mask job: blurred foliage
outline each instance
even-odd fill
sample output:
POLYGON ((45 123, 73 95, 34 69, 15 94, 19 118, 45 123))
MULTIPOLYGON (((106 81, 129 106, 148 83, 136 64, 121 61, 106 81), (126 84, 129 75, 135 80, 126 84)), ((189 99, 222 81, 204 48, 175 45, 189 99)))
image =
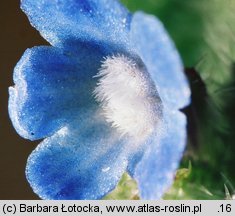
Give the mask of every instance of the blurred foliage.
POLYGON ((138 192, 138 188, 136 182, 126 173, 124 173, 121 180, 120 181, 116 188, 110 193, 105 197, 104 196, 104 200, 110 199, 113 200, 126 200, 130 199, 133 200, 137 200, 139 199, 138 192))
MULTIPOLYGON (((177 171, 175 181, 171 188, 166 192, 163 198, 166 199, 175 199, 179 200, 192 199, 218 199, 223 198, 223 194, 219 191, 214 191, 212 192, 202 184, 193 181, 193 175, 195 175, 196 174, 193 167, 192 166, 191 162, 189 162, 188 168, 182 168, 177 171)), ((195 171, 198 172, 199 170, 195 171)))
MULTIPOLYGON (((235 190, 235 174, 234 170, 235 160, 235 69, 233 66, 235 59, 235 0, 121 0, 131 11, 142 10, 148 13, 155 15, 162 21, 175 43, 183 59, 186 68, 186 74, 189 80, 192 92, 192 101, 191 105, 183 110, 188 118, 188 133, 189 141, 181 166, 176 175, 175 181, 171 188, 167 191, 163 198, 166 199, 230 199, 234 198, 235 190)), ((137 199, 137 184, 125 174, 118 186, 107 198, 116 199, 137 199)))

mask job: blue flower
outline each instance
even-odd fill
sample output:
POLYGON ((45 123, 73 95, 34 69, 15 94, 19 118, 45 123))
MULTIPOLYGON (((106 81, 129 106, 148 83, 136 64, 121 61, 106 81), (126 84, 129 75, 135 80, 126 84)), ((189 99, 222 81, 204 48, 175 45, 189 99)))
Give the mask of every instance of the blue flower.
POLYGON ((116 185, 122 175, 126 171, 137 181, 142 199, 155 199, 160 198, 165 190, 171 185, 185 146, 186 138, 186 117, 178 110, 189 104, 190 94, 188 84, 184 75, 180 58, 172 42, 168 36, 162 24, 155 17, 139 12, 132 14, 116 0, 21 0, 21 8, 27 15, 31 23, 51 45, 35 47, 26 50, 14 70, 14 87, 10 87, 9 112, 11 119, 16 130, 22 137, 32 140, 44 139, 29 156, 26 169, 26 176, 35 193, 44 199, 99 199, 112 190, 116 185))

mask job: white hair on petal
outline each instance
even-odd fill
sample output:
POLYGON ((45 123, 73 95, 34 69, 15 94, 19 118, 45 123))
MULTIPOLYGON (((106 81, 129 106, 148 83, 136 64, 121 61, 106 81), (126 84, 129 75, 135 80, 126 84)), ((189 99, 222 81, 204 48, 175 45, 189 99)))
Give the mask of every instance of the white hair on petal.
POLYGON ((160 110, 161 103, 154 85, 152 83, 147 75, 145 67, 139 65, 133 60, 120 54, 118 56, 106 57, 102 64, 98 74, 94 77, 99 78, 94 93, 96 100, 101 103, 103 114, 107 122, 111 123, 111 125, 119 131, 121 135, 128 135, 140 139, 144 138, 153 132, 160 116, 156 114, 160 110))

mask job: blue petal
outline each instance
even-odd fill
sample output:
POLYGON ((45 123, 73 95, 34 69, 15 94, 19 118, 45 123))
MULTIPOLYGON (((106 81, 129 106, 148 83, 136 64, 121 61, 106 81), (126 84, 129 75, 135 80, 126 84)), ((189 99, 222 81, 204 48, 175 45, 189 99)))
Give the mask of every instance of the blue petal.
POLYGON ((130 176, 134 178, 135 173, 137 164, 140 162, 146 150, 146 148, 152 143, 146 142, 147 143, 134 154, 133 155, 129 160, 128 163, 127 171, 130 176))
POLYGON ((38 30, 39 30, 43 37, 54 46, 64 47, 69 49, 76 50, 76 45, 77 41, 90 41, 98 43, 96 44, 106 43, 108 48, 109 42, 122 43, 127 40, 127 34, 129 27, 131 16, 128 12, 118 1, 114 0, 49 0, 22 0, 21 3, 22 10, 26 13, 32 25, 38 30))
POLYGON ((126 168, 130 151, 128 149, 128 141, 118 135, 103 119, 95 110, 91 110, 84 109, 80 119, 71 123, 63 128, 51 137, 46 139, 33 151, 28 160, 26 172, 26 176, 34 191, 43 199, 99 199, 115 187, 126 168))
POLYGON ((27 50, 22 57, 15 68, 14 73, 14 78, 15 86, 9 89, 10 94, 9 105, 9 113, 14 126, 21 136, 33 140, 43 138, 51 135, 67 123, 76 118, 80 112, 80 107, 88 106, 94 102, 92 92, 95 85, 95 81, 92 77, 97 74, 100 63, 104 54, 98 49, 86 46, 81 48, 81 52, 78 56, 73 56, 58 49, 51 47, 37 47, 27 50))
POLYGON ((189 104, 190 100, 190 91, 185 77, 183 71, 183 67, 178 53, 163 26, 161 22, 154 17, 155 16, 146 15, 140 12, 134 14, 131 25, 131 40, 138 53, 147 67, 149 72, 154 80, 158 90, 160 96, 164 104, 175 109, 184 107, 189 104))
POLYGON ((159 199, 172 183, 175 175, 176 170, 182 157, 186 142, 186 120, 185 115, 178 111, 165 110, 164 116, 164 127, 163 134, 159 135, 159 134, 153 139, 151 144, 140 162, 138 163, 133 177, 137 180, 140 191, 141 199, 159 199))

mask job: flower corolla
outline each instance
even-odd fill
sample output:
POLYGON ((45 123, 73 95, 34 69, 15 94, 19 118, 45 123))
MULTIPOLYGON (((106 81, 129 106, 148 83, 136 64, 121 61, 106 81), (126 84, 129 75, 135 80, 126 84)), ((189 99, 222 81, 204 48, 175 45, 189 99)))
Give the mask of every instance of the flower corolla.
POLYGON ((9 88, 9 113, 13 124, 16 130, 22 137, 32 140, 44 139, 29 156, 26 168, 26 176, 35 193, 44 199, 100 199, 115 187, 122 175, 126 171, 137 181, 141 199, 155 199, 160 198, 166 189, 171 185, 186 143, 186 118, 179 110, 190 103, 190 92, 187 81, 183 73, 183 66, 178 53, 160 21, 153 16, 138 12, 132 14, 116 0, 21 0, 21 7, 28 17, 30 22, 51 45, 34 47, 26 50, 14 70, 14 80, 15 86, 9 88))

